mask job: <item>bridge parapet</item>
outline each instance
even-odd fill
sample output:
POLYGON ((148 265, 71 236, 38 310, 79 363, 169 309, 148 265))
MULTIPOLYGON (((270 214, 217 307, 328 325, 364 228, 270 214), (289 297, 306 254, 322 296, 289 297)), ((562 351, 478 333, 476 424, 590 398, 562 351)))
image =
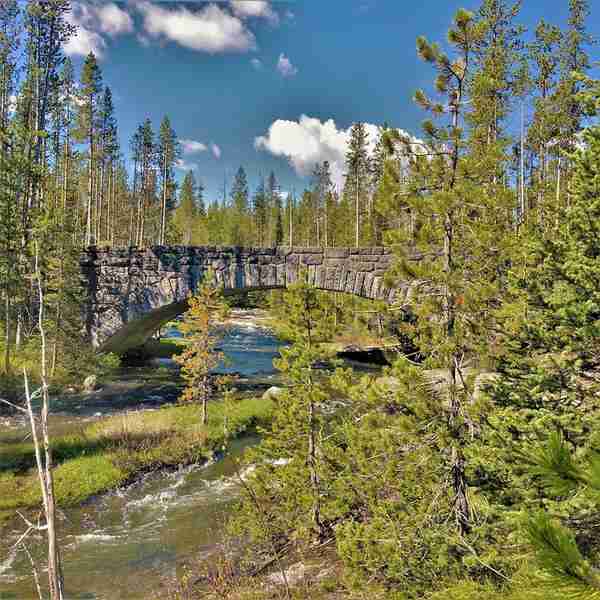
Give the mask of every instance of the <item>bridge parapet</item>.
POLYGON ((405 285, 390 290, 384 283, 384 276, 392 261, 390 249, 381 247, 358 248, 281 247, 271 248, 164 246, 155 246, 148 248, 89 248, 82 256, 81 267, 88 286, 87 327, 94 345, 111 351, 120 351, 140 344, 163 323, 184 311, 188 295, 196 290, 205 273, 212 270, 217 281, 227 293, 284 288, 297 281, 302 270, 306 271, 309 282, 322 290, 352 294, 365 298, 391 302, 399 295, 409 292, 405 285))

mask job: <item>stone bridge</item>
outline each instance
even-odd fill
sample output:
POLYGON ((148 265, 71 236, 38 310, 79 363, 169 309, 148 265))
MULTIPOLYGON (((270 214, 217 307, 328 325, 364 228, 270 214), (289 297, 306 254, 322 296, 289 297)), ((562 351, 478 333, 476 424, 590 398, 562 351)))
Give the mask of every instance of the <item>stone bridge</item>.
POLYGON ((82 257, 81 264, 88 288, 87 315, 87 329, 94 346, 106 351, 121 353, 144 343, 160 326, 186 310, 188 295, 196 290, 205 273, 211 268, 218 283, 222 285, 226 294, 284 288, 297 280, 301 271, 307 272, 308 281, 319 289, 356 295, 364 298, 389 302, 408 293, 408 285, 391 290, 385 287, 384 274, 393 259, 389 249, 381 247, 367 248, 329 248, 289 247, 267 248, 157 246, 148 249, 126 248, 89 248, 82 257))

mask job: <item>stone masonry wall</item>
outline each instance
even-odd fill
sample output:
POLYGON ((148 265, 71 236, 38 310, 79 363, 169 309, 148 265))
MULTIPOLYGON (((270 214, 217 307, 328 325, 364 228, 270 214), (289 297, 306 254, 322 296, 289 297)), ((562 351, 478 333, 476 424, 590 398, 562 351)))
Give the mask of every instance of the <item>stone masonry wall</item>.
POLYGON ((100 346, 126 325, 158 309, 165 311, 170 305, 174 305, 173 311, 182 310, 174 306, 185 301, 189 293, 195 291, 204 274, 210 269, 214 272, 216 280, 223 285, 226 293, 236 290, 258 290, 283 288, 297 280, 301 269, 307 270, 309 281, 319 289, 353 294, 361 297, 392 302, 397 296, 408 293, 408 287, 389 290, 384 285, 384 274, 391 264, 392 258, 389 249, 381 247, 367 248, 324 248, 293 247, 261 248, 169 246, 138 249, 91 248, 82 255, 81 267, 88 286, 87 323, 88 331, 95 346, 100 346))

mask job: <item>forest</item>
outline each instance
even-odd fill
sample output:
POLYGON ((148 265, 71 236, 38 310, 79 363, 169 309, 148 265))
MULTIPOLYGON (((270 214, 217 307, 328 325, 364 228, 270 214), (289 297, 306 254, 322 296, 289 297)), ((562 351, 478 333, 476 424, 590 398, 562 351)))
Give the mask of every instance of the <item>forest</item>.
POLYGON ((378 140, 369 140, 364 122, 351 125, 343 187, 333 185, 329 162, 316 163, 305 190, 283 194, 273 171, 252 190, 243 165, 218 199, 205 197, 201 175, 188 170, 180 181, 181 145, 169 118, 142 121, 125 149, 120 146, 113 93, 93 52, 86 57, 78 74, 62 47, 75 32, 68 19, 70 0, 0 0, 0 264, 1 310, 0 415, 22 413, 32 422, 32 448, 0 451, 0 529, 19 512, 26 531, 17 548, 34 532, 47 536, 46 568, 32 566, 40 598, 68 599, 69 579, 62 576, 58 508, 128 483, 141 472, 206 460, 244 430, 259 431, 260 442, 246 450, 236 467, 240 490, 219 555, 190 565, 191 573, 154 597, 175 599, 356 598, 455 600, 600 599, 600 122, 600 81, 594 78, 594 39, 586 24, 594 6, 587 0, 568 0, 568 22, 554 23, 544 15, 532 31, 521 25, 522 0, 481 0, 477 11, 457 10, 443 41, 416 37, 416 51, 431 84, 413 95, 425 118, 416 137, 407 137, 389 123, 380 124, 378 140), (385 283, 407 285, 411 291, 391 306, 320 292, 303 280, 257 299, 285 343, 274 363, 287 385, 265 403, 238 398, 230 380, 210 378, 221 357, 216 329, 230 307, 207 277, 178 326, 187 348, 176 357, 185 387, 167 428, 116 439, 99 425, 78 440, 52 440, 47 425, 54 397, 70 386, 82 386, 82 374, 104 376, 118 367, 121 358, 95 352, 86 336, 80 254, 90 246, 141 248, 164 245, 354 247, 389 246, 395 258, 385 283), (382 373, 357 372, 339 360, 331 343, 360 322, 400 347, 382 373), (85 491, 65 489, 72 475, 62 470, 84 440, 101 454, 108 479, 85 491), (181 429, 184 417, 201 429, 181 429))

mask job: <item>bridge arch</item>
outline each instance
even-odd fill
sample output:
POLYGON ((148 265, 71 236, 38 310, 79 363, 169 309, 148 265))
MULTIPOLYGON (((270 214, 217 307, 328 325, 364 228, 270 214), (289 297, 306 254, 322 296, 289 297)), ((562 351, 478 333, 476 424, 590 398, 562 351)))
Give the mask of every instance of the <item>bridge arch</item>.
POLYGON ((384 285, 384 274, 391 264, 392 256, 389 249, 381 247, 365 248, 349 248, 285 247, 269 248, 156 246, 147 249, 129 248, 89 248, 82 257, 81 263, 83 275, 87 283, 86 327, 93 345, 102 350, 120 353, 140 345, 161 325, 186 310, 188 295, 196 290, 205 273, 212 270, 218 283, 223 286, 225 294, 284 288, 297 281, 301 270, 305 268, 310 283, 323 290, 353 294, 365 298, 392 302, 398 294, 403 295, 409 292, 406 286, 390 289, 384 285))

